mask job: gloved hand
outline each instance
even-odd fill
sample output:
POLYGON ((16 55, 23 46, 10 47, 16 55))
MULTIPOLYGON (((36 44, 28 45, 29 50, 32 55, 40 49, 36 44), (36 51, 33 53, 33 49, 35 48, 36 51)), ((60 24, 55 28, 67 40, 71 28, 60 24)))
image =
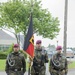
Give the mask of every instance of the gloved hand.
POLYGON ((23 73, 27 72, 26 71, 26 69, 23 69, 23 73))
POLYGON ((9 75, 8 72, 7 75, 9 75))
POLYGON ((66 73, 65 75, 67 75, 66 73))
POLYGON ((9 75, 9 73, 5 73, 8 75, 9 75))
POLYGON ((9 75, 8 71, 6 71, 6 74, 9 75))

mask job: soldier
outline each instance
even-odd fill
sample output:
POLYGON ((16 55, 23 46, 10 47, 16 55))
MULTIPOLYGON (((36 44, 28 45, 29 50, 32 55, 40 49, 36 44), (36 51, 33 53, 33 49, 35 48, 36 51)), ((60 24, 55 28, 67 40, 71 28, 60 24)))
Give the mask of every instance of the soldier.
POLYGON ((62 51, 62 47, 61 46, 57 46, 56 51, 57 49, 57 53, 54 55, 53 56, 50 60, 49 66, 49 70, 51 75, 67 75, 68 69, 68 65, 66 57, 63 55, 62 51))
POLYGON ((14 51, 7 56, 6 63, 5 72, 6 70, 7 75, 24 75, 24 74, 26 70, 26 62, 23 54, 19 52, 19 45, 18 44, 14 44, 13 49, 14 51))
POLYGON ((36 43, 35 55, 33 60, 33 64, 31 68, 31 75, 45 75, 46 67, 45 68, 45 63, 48 63, 48 58, 46 50, 44 50, 41 46, 41 40, 37 40, 36 43))

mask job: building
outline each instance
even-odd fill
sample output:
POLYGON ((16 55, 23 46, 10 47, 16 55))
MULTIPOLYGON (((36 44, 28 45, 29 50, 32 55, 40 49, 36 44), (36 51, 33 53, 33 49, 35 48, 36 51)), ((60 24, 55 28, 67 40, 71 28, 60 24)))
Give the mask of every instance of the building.
POLYGON ((11 45, 15 43, 17 43, 16 38, 13 37, 1 29, 0 32, 0 50, 7 50, 10 46, 11 45))

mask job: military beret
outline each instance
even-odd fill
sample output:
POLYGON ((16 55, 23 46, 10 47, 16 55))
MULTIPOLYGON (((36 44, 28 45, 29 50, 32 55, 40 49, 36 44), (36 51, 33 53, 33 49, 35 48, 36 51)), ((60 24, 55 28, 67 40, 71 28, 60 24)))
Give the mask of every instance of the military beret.
POLYGON ((37 40, 36 43, 37 44, 41 44, 41 40, 37 40))
POLYGON ((61 46, 57 46, 56 49, 57 50, 62 50, 62 47, 61 46))
POLYGON ((14 44, 14 48, 17 47, 19 47, 19 44, 14 44))

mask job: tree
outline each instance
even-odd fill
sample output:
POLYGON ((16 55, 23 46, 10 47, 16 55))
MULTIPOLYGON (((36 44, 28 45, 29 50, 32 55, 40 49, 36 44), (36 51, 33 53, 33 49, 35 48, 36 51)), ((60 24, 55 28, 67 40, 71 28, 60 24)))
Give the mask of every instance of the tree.
MULTIPOLYGON (((20 33, 18 32, 22 32, 25 36, 28 29, 29 24, 29 20, 31 9, 33 9, 33 19, 34 33, 36 33, 38 35, 42 35, 43 37, 52 39, 56 37, 57 36, 60 29, 59 26, 59 21, 57 17, 56 18, 52 17, 51 13, 46 9, 43 9, 41 4, 41 0, 33 0, 33 6, 32 8, 31 1, 32 0, 11 0, 5 3, 0 4, 0 27, 4 27, 13 28, 15 32, 15 34, 20 33)), ((17 37, 16 34, 15 36, 17 37)))

